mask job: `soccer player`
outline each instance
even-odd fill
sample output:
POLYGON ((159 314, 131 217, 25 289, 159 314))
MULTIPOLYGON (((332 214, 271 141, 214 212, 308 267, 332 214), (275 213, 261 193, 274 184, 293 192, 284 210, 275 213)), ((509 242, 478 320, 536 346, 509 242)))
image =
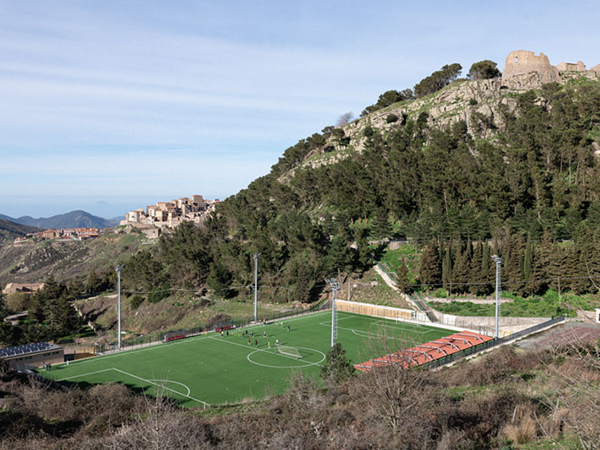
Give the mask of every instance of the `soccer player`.
POLYGON ((255 347, 257 347, 258 346, 258 342, 255 338, 255 347))
POLYGON ((287 331, 290 332, 290 327, 288 324, 287 329, 287 331))

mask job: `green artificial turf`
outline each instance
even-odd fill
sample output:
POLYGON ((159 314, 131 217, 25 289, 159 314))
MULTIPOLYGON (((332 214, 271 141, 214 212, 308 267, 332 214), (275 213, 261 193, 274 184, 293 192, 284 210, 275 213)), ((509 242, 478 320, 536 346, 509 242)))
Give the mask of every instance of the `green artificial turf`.
MULTIPOLYGON (((155 395, 160 388, 162 395, 172 396, 188 407, 203 407, 205 403, 209 405, 238 402, 282 393, 288 385, 292 371, 303 370, 317 378, 331 344, 331 312, 323 312, 284 320, 282 324, 268 324, 230 331, 229 337, 213 333, 143 348, 104 355, 51 367, 52 371, 40 371, 41 375, 66 384, 76 383, 83 386, 113 381, 124 383, 133 389, 155 395), (275 351, 276 338, 283 345, 298 348, 303 357, 299 359, 279 354, 275 351), (247 328, 249 334, 242 336, 247 328)), ((391 351, 430 341, 455 332, 449 330, 346 313, 338 313, 338 328, 337 341, 341 343, 354 364, 391 351)))

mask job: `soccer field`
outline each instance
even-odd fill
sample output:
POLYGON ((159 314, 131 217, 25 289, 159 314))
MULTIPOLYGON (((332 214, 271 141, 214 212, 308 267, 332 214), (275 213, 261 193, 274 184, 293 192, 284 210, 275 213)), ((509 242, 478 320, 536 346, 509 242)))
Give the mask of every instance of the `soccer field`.
MULTIPOLYGON (((213 333, 143 348, 95 357, 52 367, 52 371, 40 371, 41 375, 66 384, 74 383, 84 385, 111 382, 120 382, 154 396, 159 388, 164 395, 171 395, 187 407, 201 407, 226 403, 234 403, 247 399, 260 399, 266 395, 282 393, 289 383, 291 372, 301 370, 317 377, 331 343, 331 312, 323 312, 284 320, 282 324, 261 325, 230 331, 229 337, 213 333), (276 351, 276 340, 282 345, 297 348, 302 357, 296 358, 276 351)), ((338 316, 337 342, 341 343, 354 364, 385 353, 382 343, 387 343, 390 351, 437 339, 455 332, 450 330, 340 312, 338 316)))

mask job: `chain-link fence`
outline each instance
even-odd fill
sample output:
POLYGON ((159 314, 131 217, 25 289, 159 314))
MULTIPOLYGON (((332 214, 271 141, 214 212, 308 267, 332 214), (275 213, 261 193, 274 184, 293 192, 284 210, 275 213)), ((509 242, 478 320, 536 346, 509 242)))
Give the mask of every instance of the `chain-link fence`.
POLYGON ((547 321, 526 329, 513 333, 509 336, 489 341, 478 345, 444 357, 430 362, 425 366, 432 369, 451 363, 469 356, 506 343, 531 334, 553 325, 564 321, 566 317, 562 316, 561 317, 553 318, 547 321))
MULTIPOLYGON (((165 342, 165 334, 173 332, 171 330, 122 340, 120 349, 114 345, 104 344, 96 344, 96 353, 109 353, 156 345, 165 342)), ((183 330, 187 338, 223 329, 241 328, 252 325, 257 325, 252 318, 240 320, 231 320, 220 322, 212 322, 208 324, 183 330)), ((315 305, 309 309, 298 312, 290 312, 274 313, 266 315, 259 319, 259 323, 269 323, 314 313, 319 311, 323 311, 331 308, 331 302, 327 301, 315 305)))

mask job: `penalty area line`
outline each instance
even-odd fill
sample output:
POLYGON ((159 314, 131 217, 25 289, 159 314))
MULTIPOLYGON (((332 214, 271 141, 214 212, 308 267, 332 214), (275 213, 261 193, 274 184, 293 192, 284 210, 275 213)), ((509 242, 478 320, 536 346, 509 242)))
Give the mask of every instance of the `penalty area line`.
MULTIPOLYGON (((137 379, 155 386, 185 397, 202 404, 206 406, 212 406, 208 403, 177 391, 160 384, 154 382, 147 379, 142 378, 127 372, 116 368, 112 369, 123 374, 137 379)), ((182 385, 184 383, 177 383, 182 385)), ((188 390, 190 389, 186 386, 185 386, 188 390)))
MULTIPOLYGON (((67 381, 72 379, 84 377, 92 375, 109 371, 115 371, 125 375, 153 385, 159 388, 162 388, 175 394, 180 395, 189 399, 197 402, 202 404, 206 406, 211 406, 210 404, 201 400, 195 398, 188 394, 185 394, 172 389, 154 382, 137 376, 117 368, 114 367, 101 370, 73 376, 57 380, 54 381, 58 382, 67 381)), ((172 381, 172 382, 183 386, 190 392, 189 387, 183 383, 172 381)), ((170 380, 166 380, 167 382, 170 380)))

